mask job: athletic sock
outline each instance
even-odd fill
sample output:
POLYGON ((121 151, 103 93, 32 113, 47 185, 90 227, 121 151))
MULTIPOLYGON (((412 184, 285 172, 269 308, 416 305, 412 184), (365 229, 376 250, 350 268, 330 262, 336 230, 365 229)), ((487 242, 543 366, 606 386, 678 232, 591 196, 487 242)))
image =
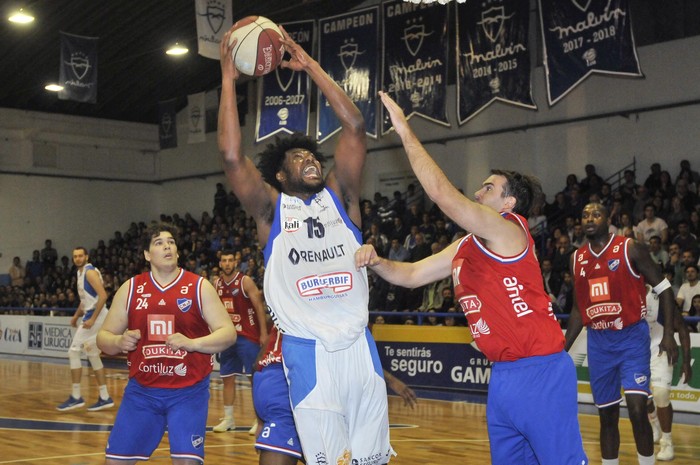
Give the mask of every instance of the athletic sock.
POLYGON ((100 386, 99 387, 99 395, 102 400, 106 400, 110 397, 108 393, 107 387, 106 385, 102 385, 100 386))
POLYGON ((233 419, 233 406, 224 406, 224 418, 229 419, 233 419))
POLYGON ((656 463, 656 459, 654 455, 648 456, 643 456, 638 453, 638 457, 639 465, 653 465, 656 463))
POLYGON ((73 398, 78 399, 81 397, 81 384, 79 383, 73 383, 72 386, 72 394, 71 394, 73 398))

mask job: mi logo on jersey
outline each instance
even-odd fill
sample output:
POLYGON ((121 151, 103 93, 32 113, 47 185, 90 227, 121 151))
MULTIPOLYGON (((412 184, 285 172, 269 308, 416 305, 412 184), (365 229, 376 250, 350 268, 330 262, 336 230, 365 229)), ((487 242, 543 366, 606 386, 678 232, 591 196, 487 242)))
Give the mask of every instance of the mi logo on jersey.
POLYGON ((162 315, 152 314, 147 316, 148 332, 148 340, 153 341, 166 341, 168 336, 174 333, 174 315, 162 315))
POLYGON ((589 288, 589 297, 592 303, 596 303, 610 300, 610 291, 608 279, 607 277, 597 278, 588 280, 589 288))

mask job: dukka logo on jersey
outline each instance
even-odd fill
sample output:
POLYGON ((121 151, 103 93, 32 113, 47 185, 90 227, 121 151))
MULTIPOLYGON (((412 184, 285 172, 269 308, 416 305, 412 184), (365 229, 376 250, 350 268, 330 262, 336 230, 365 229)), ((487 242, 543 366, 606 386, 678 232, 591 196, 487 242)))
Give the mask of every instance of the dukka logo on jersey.
POLYGON ((327 289, 334 294, 344 293, 352 289, 352 274, 349 272, 335 272, 322 275, 314 275, 305 277, 298 280, 296 284, 299 294, 303 297, 308 297, 320 295, 327 289))

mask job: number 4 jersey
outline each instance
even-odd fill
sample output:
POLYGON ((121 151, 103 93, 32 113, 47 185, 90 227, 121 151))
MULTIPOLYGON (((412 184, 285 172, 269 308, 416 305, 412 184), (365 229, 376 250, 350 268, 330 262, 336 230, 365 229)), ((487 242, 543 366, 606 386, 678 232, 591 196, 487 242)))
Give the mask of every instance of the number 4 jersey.
POLYGON ((646 315, 646 291, 644 278, 632 268, 627 251, 632 239, 612 234, 607 244, 598 254, 593 252, 588 244, 581 247, 575 252, 573 270, 577 300, 583 324, 595 330, 611 329, 620 330, 637 322, 646 315))
POLYGON ((365 269, 356 270, 353 254, 361 246, 361 232, 350 220, 336 195, 327 188, 310 197, 307 201, 280 193, 268 241, 264 250, 266 269, 264 281, 264 293, 274 322, 283 333, 302 338, 320 340, 328 352, 348 347, 364 332, 368 322, 368 283, 365 269))

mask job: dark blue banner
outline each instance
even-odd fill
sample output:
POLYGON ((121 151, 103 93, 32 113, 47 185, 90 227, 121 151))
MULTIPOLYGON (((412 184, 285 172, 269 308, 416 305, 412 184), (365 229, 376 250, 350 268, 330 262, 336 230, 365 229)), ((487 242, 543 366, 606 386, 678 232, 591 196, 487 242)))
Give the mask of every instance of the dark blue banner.
POLYGON ((61 48, 59 83, 63 88, 58 94, 59 99, 91 103, 96 103, 97 97, 97 46, 98 38, 79 36, 60 32, 61 48))
POLYGON ((491 371, 491 365, 483 354, 471 345, 467 344, 421 342, 398 342, 376 340, 377 346, 383 368, 391 373, 405 383, 416 388, 435 388, 442 389, 487 392, 491 371))
MULTIPOLYGON (((379 17, 378 6, 366 9, 356 10, 349 13, 323 19, 319 23, 319 64, 328 73, 353 101, 362 113, 365 121, 367 135, 377 138, 376 110, 378 89, 377 56, 379 17)), ((318 140, 322 143, 340 130, 340 123, 325 97, 319 92, 317 116, 318 140)))
MULTIPOLYGON (((272 72, 259 79, 259 87, 257 107, 256 136, 256 143, 280 132, 291 134, 298 131, 308 135, 310 112, 310 89, 308 73, 298 72, 285 68, 278 67, 272 72)), ((313 38, 314 20, 282 24, 292 39, 311 55, 314 42, 313 38)), ((285 59, 289 58, 288 54, 285 59)))
MULTIPOLYGON (((446 112, 447 71, 448 61, 448 8, 438 3, 426 4, 407 3, 400 0, 384 3, 383 46, 383 88, 398 104, 403 110, 407 118, 417 115, 449 127, 446 112)), ((392 127, 387 112, 382 107, 382 134, 386 134, 392 127)))
POLYGON ((633 76, 642 76, 635 47, 632 31, 628 0, 539 0, 540 20, 545 51, 545 65, 549 106, 552 106, 592 73, 633 76))
POLYGON ((460 125, 466 122, 495 101, 499 101, 536 110, 531 91, 530 55, 528 45, 529 23, 529 2, 520 0, 494 0, 487 3, 473 1, 457 5, 457 85, 459 102, 458 111, 458 120, 460 125))
POLYGON ((176 105, 177 99, 173 99, 159 102, 159 132, 160 150, 178 147, 177 146, 177 136, 176 105))

